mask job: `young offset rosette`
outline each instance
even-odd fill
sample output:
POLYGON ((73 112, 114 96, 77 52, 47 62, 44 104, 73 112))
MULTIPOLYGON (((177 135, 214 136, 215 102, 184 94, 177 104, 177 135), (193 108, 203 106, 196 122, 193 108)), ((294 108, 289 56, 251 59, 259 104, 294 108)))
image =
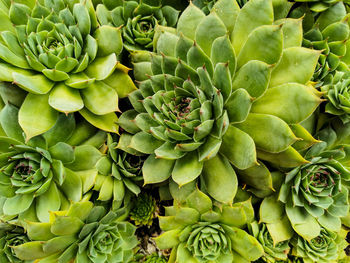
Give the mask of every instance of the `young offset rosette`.
MULTIPOLYGON (((267 160, 278 166, 293 167, 306 162, 293 147, 294 143, 299 140, 313 137, 298 124, 308 117, 317 107, 321 101, 319 93, 311 87, 305 85, 310 79, 314 71, 320 52, 300 47, 302 36, 301 20, 289 19, 274 21, 272 0, 250 0, 241 10, 233 0, 220 0, 214 5, 213 12, 206 16, 199 8, 192 4, 180 15, 175 34, 168 28, 159 26, 156 41, 156 53, 140 52, 134 54, 135 77, 140 80, 139 89, 129 95, 129 99, 135 109, 124 112, 118 122, 127 133, 122 134, 121 139, 128 147, 150 155, 143 166, 144 183, 160 183, 171 177, 178 185, 182 186, 195 180, 201 175, 209 194, 217 200, 226 203, 232 202, 237 181, 230 163, 240 170, 245 170, 254 166, 263 169, 263 165, 257 165, 257 159, 267 160), (247 29, 247 24, 253 25, 247 29)), ((253 177, 256 173, 249 169, 245 177, 253 177)))
POLYGON ((82 201, 80 202, 72 203, 67 210, 58 212, 51 212, 49 223, 43 223, 27 222, 27 226, 28 236, 32 241, 13 247, 16 256, 23 260, 35 260, 35 262, 59 262, 63 263, 74 262, 99 263, 127 263, 133 258, 133 250, 136 246, 138 242, 136 236, 134 235, 136 228, 129 223, 120 220, 124 215, 123 209, 116 211, 107 211, 103 206, 94 206, 90 201, 82 201))
MULTIPOLYGON (((270 231, 266 224, 262 223, 259 223, 255 221, 248 225, 249 232, 258 240, 264 249, 265 254, 262 258, 264 262, 271 263, 275 263, 281 261, 287 261, 289 252, 290 251, 289 240, 284 240, 276 243, 270 233, 270 231)), ((276 229, 270 228, 273 232, 276 229)), ((280 233, 276 233, 277 235, 280 233)))
POLYGON ((118 97, 125 96, 135 88, 127 73, 129 69, 119 63, 117 57, 121 52, 123 47, 120 29, 108 26, 99 26, 94 8, 91 0, 73 1, 64 0, 46 1, 36 1, 32 0, 22 3, 6 1, 0 6, 2 15, 0 54, 0 80, 14 83, 23 89, 29 92, 21 108, 20 115, 26 115, 20 118, 20 124, 29 138, 43 133, 53 126, 58 117, 57 111, 67 113, 79 111, 87 120, 101 129, 113 132, 117 132, 115 111, 118 111, 118 97), (42 123, 39 127, 34 123, 21 121, 27 115, 31 115, 42 123))
POLYGON ((111 25, 115 27, 121 28, 124 46, 128 51, 141 50, 153 50, 154 45, 153 40, 155 33, 155 29, 157 25, 173 27, 175 26, 180 12, 168 5, 162 6, 162 0, 140 0, 130 1, 124 0, 120 1, 106 0, 102 0, 103 4, 98 4, 96 11, 99 22, 103 25, 111 25))
POLYGON ((133 261, 130 263, 141 263, 139 262, 146 263, 167 263, 168 261, 164 256, 160 255, 158 254, 160 253, 153 253, 153 254, 145 256, 146 255, 139 254, 135 255, 135 257, 133 261))
POLYGON ((314 146, 307 152, 305 157, 310 160, 310 163, 298 167, 287 173, 285 182, 281 187, 278 199, 284 203, 287 215, 296 232, 305 237, 312 233, 311 237, 317 236, 321 228, 317 225, 316 221, 325 228, 332 231, 339 231, 341 224, 341 217, 345 217, 348 213, 349 209, 349 190, 345 183, 350 180, 350 171, 343 162, 347 160, 346 153, 350 147, 347 145, 342 145, 332 148, 331 142, 334 142, 336 135, 335 131, 330 127, 323 130, 319 133, 320 139, 326 140, 314 146), (299 228, 298 226, 306 224, 310 222, 310 228, 299 228), (328 136, 328 145, 326 141, 328 136))
POLYGON ((0 261, 5 263, 22 263, 23 261, 16 257, 13 248, 15 246, 20 245, 29 241, 29 240, 23 228, 20 227, 15 225, 4 223, 0 223, 0 261))
POLYGON ((322 51, 313 78, 314 81, 320 82, 327 81, 334 74, 335 70, 347 70, 350 63, 348 45, 349 33, 350 33, 347 13, 345 5, 342 1, 336 1, 336 4, 331 7, 317 16, 311 14, 305 6, 301 6, 292 11, 291 17, 301 17, 305 16, 304 21, 304 27, 303 46, 322 51))
POLYGON ((328 101, 325 107, 325 111, 330 114, 338 116, 344 123, 350 122, 350 72, 348 71, 345 72, 337 71, 334 76, 321 87, 321 90, 325 92, 325 96, 328 100, 328 101))
POLYGON ((299 236, 295 236, 291 241, 292 246, 293 244, 292 254, 297 257, 302 258, 305 263, 311 263, 315 262, 326 263, 333 263, 337 262, 338 254, 338 247, 336 241, 337 237, 337 233, 332 232, 322 228, 319 235, 311 240, 307 240, 299 236))
POLYGON ((30 139, 25 140, 24 134, 18 123, 18 108, 8 103, 0 112, 0 124, 5 134, 0 137, 0 199, 1 205, 0 214, 2 218, 11 219, 16 217, 20 220, 28 220, 45 222, 49 221, 49 211, 64 209, 69 205, 69 201, 79 201, 89 188, 89 182, 94 182, 87 179, 96 176, 97 171, 94 167, 100 155, 99 151, 94 147, 90 145, 78 146, 73 149, 72 144, 75 137, 85 137, 81 130, 76 129, 76 123, 73 116, 60 115, 54 127, 44 134, 30 139))
POLYGON ((141 193, 138 197, 132 199, 131 204, 132 207, 130 211, 130 219, 134 221, 136 226, 151 226, 156 215, 158 209, 157 208, 156 200, 149 194, 145 193, 141 193))
POLYGON ((320 232, 322 228, 335 232, 339 232, 343 221, 344 225, 348 221, 345 217, 349 215, 349 191, 350 171, 348 168, 349 163, 347 154, 350 148, 348 141, 348 132, 349 126, 344 124, 339 120, 335 120, 327 124, 325 128, 316 134, 316 137, 323 141, 315 145, 305 153, 305 157, 310 163, 295 168, 287 173, 284 182, 276 194, 264 199, 260 208, 260 221, 262 222, 281 225, 283 221, 283 229, 288 229, 292 227, 295 232, 306 240, 310 240, 320 235, 320 232))
POLYGON ((140 156, 135 156, 122 150, 118 149, 118 141, 115 135, 107 134, 106 149, 105 153, 97 163, 96 167, 99 173, 96 182, 94 186, 94 190, 99 192, 98 200, 105 201, 113 199, 113 207, 115 208, 120 206, 125 198, 131 194, 138 195, 141 191, 139 186, 143 179, 142 176, 142 164, 144 159, 140 156))
POLYGON ((244 231, 240 229, 253 220, 254 216, 254 210, 249 200, 244 202, 234 204, 230 206, 226 205, 218 206, 214 205, 209 197, 197 189, 190 194, 184 204, 178 204, 174 202, 174 206, 170 207, 166 207, 166 215, 163 217, 159 217, 160 227, 166 232, 156 238, 157 245, 161 249, 172 248, 170 262, 187 263, 208 263, 237 262, 248 262, 256 260, 263 255, 263 248, 255 238, 244 231))

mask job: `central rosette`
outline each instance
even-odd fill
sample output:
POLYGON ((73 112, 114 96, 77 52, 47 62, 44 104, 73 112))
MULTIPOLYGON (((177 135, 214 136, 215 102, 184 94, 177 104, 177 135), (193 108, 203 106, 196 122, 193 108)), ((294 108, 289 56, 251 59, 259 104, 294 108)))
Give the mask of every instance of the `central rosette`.
MULTIPOLYGON (((165 153, 165 150, 173 148, 178 158, 183 156, 188 152, 194 151, 204 144, 210 137, 221 138, 225 132, 228 124, 228 120, 226 112, 223 108, 223 98, 221 93, 212 85, 208 86, 207 90, 203 91, 203 87, 195 85, 190 79, 183 81, 177 78, 177 83, 172 90, 161 90, 152 96, 147 97, 143 100, 147 113, 144 113, 135 119, 136 123, 142 125, 143 119, 147 118, 149 122, 147 125, 150 133, 157 139, 168 142, 157 150, 158 157, 165 153), (146 117, 146 114, 149 114, 152 118, 146 117)), ((205 68, 200 69, 208 78, 209 75, 205 68)), ((156 81, 154 78, 150 81, 156 81)))
MULTIPOLYGON (((158 123, 154 123, 156 130, 164 129, 164 133, 168 140, 169 140, 177 145, 181 151, 185 147, 190 145, 184 145, 184 142, 189 142, 196 143, 191 145, 193 149, 200 146, 211 132, 214 124, 213 108, 211 99, 208 99, 199 89, 194 87, 193 82, 186 80, 183 88, 176 87, 174 91, 166 92, 154 95, 151 100, 153 101, 158 100, 159 105, 155 104, 157 108, 158 112, 155 111, 153 115, 158 123), (189 89, 184 87, 192 87, 193 89, 193 94, 190 89, 189 89), (181 96, 187 94, 187 96, 181 96)), ((220 112, 222 113, 222 108, 220 112)))
POLYGON ((325 166, 318 166, 316 165, 302 171, 302 178, 305 178, 302 182, 303 191, 307 194, 313 195, 332 196, 333 192, 339 190, 339 184, 337 186, 335 180, 339 182, 340 176, 338 172, 332 170, 325 166))

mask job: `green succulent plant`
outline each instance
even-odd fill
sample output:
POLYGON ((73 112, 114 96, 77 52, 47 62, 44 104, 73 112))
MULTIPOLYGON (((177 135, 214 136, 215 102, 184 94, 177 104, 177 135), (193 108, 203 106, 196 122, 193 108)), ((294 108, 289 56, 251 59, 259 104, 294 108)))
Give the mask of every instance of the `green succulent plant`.
POLYGON ((117 132, 117 118, 114 112, 118 110, 118 96, 123 97, 136 88, 128 75, 129 69, 118 62, 117 56, 121 53, 123 47, 120 29, 108 26, 99 26, 91 0, 81 1, 76 0, 72 1, 59 0, 55 1, 25 1, 26 4, 2 0, 0 5, 2 17, 0 44, 0 80, 14 83, 29 93, 25 99, 20 111, 20 124, 28 137, 33 137, 49 130, 55 123, 58 117, 58 112, 70 113, 79 111, 83 117, 99 128, 112 132, 117 132), (31 115, 41 122, 41 126, 36 126, 36 122, 26 122, 27 115, 31 115))
MULTIPOLYGON (((191 4, 180 16, 175 33, 171 33, 171 29, 159 26, 156 42, 156 53, 139 52, 134 55, 135 78, 140 81, 138 90, 128 95, 134 109, 124 112, 119 119, 119 124, 127 133, 122 134, 121 139, 128 147, 150 155, 143 166, 145 184, 162 182, 171 177, 181 187, 202 175, 210 195, 219 201, 228 203, 232 201, 235 191, 236 178, 229 162, 241 171, 258 165, 257 158, 272 162, 279 166, 293 167, 306 162, 292 146, 297 140, 312 137, 298 125, 313 112, 321 101, 315 89, 305 85, 311 78, 320 52, 300 47, 302 37, 301 20, 285 19, 274 22, 272 0, 250 0, 241 10, 233 0, 220 0, 214 5, 216 11, 207 16, 197 7, 191 4), (301 129, 297 139, 294 129, 301 129), (255 20, 250 28, 245 26, 255 20), (262 17, 258 21, 254 17, 262 17)), ((255 174, 250 169, 245 177, 255 174)))
POLYGON ((334 75, 329 81, 325 82, 321 89, 322 91, 326 93, 325 96, 328 100, 328 101, 325 107, 325 111, 333 115, 339 116, 344 123, 350 122, 350 88, 349 90, 350 82, 350 72, 345 72, 337 71, 334 75))
POLYGON ((73 148, 71 143, 75 137, 79 136, 83 137, 83 133, 77 129, 73 115, 60 115, 55 125, 44 134, 30 139, 26 138, 18 122, 19 114, 19 109, 11 104, 6 104, 0 114, 0 123, 4 133, 0 138, 1 143, 0 152, 0 199, 1 205, 0 215, 4 218, 14 218, 18 215, 20 220, 38 220, 44 222, 49 221, 49 211, 64 209, 69 205, 69 200, 76 201, 81 200, 83 194, 91 188, 93 180, 86 180, 97 176, 97 170, 93 167, 100 156, 99 152, 93 145, 84 145, 73 148))
POLYGON ((51 212, 49 223, 43 223, 27 222, 27 226, 28 236, 32 241, 13 247, 17 257, 24 260, 36 260, 36 262, 59 262, 66 263, 70 262, 103 263, 127 263, 133 258, 133 250, 136 246, 138 242, 134 234, 136 229, 132 224, 122 221, 125 211, 122 209, 115 211, 109 211, 105 208, 101 206, 95 206, 89 201, 73 202, 66 211, 51 212))
POLYGON ((166 258, 162 256, 161 257, 158 253, 154 253, 154 254, 147 256, 144 262, 147 263, 166 263, 168 262, 166 258))
POLYGON ((148 226, 152 225, 153 221, 153 220, 156 216, 157 208, 156 200, 149 194, 145 193, 141 193, 137 198, 133 198, 131 203, 132 207, 130 211, 130 219, 134 221, 135 225, 137 226, 141 225, 142 226, 148 226))
POLYGON ((342 221, 346 225, 349 208, 349 160, 348 156, 349 144, 349 125, 345 125, 338 119, 328 122, 326 122, 325 127, 316 134, 317 138, 322 141, 309 149, 305 154, 305 158, 311 161, 308 164, 302 165, 292 170, 286 174, 285 180, 277 194, 271 196, 264 199, 260 208, 260 222, 275 224, 284 224, 280 227, 285 230, 291 228, 306 240, 310 240, 320 235, 321 228, 336 232, 340 232, 342 221))
POLYGON ((146 263, 167 263, 168 261, 164 256, 160 255, 158 254, 160 253, 154 253, 146 256, 142 254, 136 254, 132 262, 130 263, 141 263, 139 262, 146 263))
MULTIPOLYGON (((274 241, 269 229, 266 224, 262 223, 260 224, 255 221, 248 225, 249 233, 253 235, 260 243, 264 249, 265 253, 262 258, 263 262, 274 263, 281 261, 287 261, 289 252, 290 251, 289 240, 285 240, 277 242, 274 241)), ((275 231, 272 227, 271 231, 275 231)))
POLYGON ((315 16, 307 10, 304 5, 292 11, 291 17, 300 17, 305 16, 304 21, 304 33, 303 46, 317 50, 322 50, 313 78, 313 80, 322 84, 325 80, 327 81, 334 74, 337 69, 348 69, 349 63, 343 58, 347 53, 347 49, 350 30, 349 29, 347 12, 344 3, 337 1, 338 3, 334 5, 319 15, 315 16))
POLYGON ((102 0, 103 4, 98 5, 96 11, 99 22, 103 25, 110 25, 116 27, 121 27, 124 47, 129 51, 140 50, 153 50, 153 40, 155 33, 155 29, 156 25, 160 25, 172 27, 176 25, 179 13, 179 11, 168 5, 161 6, 163 1, 159 0, 154 1, 144 0, 128 1, 124 0, 120 1, 102 0))
POLYGON ((22 263, 23 261, 17 258, 13 250, 13 246, 20 245, 29 241, 28 237, 25 233, 24 229, 18 226, 5 223, 0 223, 0 258, 1 262, 12 263, 22 263))
POLYGON ((326 229, 322 228, 319 235, 311 240, 307 240, 299 236, 297 236, 291 240, 291 244, 293 245, 292 254, 298 257, 301 257, 305 263, 310 263, 315 262, 326 263, 337 262, 338 252, 338 248, 336 242, 337 234, 326 230, 326 229))
POLYGON ((253 208, 249 200, 245 202, 237 203, 230 206, 227 205, 217 206, 212 202, 210 198, 198 189, 189 195, 185 203, 179 204, 174 201, 174 206, 165 208, 166 213, 164 217, 159 217, 160 228, 166 232, 155 239, 160 249, 173 248, 169 260, 171 262, 186 263, 190 262, 197 263, 212 262, 214 263, 248 261, 254 261, 263 255, 263 248, 255 238, 244 231, 240 229, 253 220, 254 216, 253 208))
POLYGON ((348 228, 344 227, 342 227, 340 231, 335 234, 337 234, 336 241, 338 249, 338 253, 337 262, 344 263, 349 261, 350 260, 349 255, 350 250, 349 252, 350 247, 349 243, 350 239, 349 238, 350 236, 348 228))
MULTIPOLYGON (((314 146, 307 152, 305 157, 310 160, 310 163, 298 167, 289 172, 286 176, 285 184, 282 185, 279 194, 279 200, 286 204, 286 213, 293 226, 297 226, 300 220, 313 221, 317 219, 318 223, 329 230, 336 231, 340 231, 341 221, 340 217, 345 217, 349 210, 349 197, 348 188, 341 182, 350 180, 350 171, 342 163, 342 159, 346 158, 347 146, 340 146, 332 148, 326 141, 328 137, 334 136, 335 131, 330 127, 321 131, 319 135, 324 141, 314 146)), ((316 226, 315 236, 320 230, 316 226)), ((299 231, 295 229, 301 235, 299 231)))
POLYGON ((141 156, 135 156, 119 149, 117 149, 118 145, 118 140, 113 134, 108 134, 106 144, 106 154, 97 162, 96 167, 99 173, 96 182, 94 186, 94 190, 99 191, 99 200, 106 201, 113 199, 113 207, 119 207, 123 201, 125 196, 131 193, 137 196, 141 191, 139 185, 142 180, 142 165, 144 158, 141 156))

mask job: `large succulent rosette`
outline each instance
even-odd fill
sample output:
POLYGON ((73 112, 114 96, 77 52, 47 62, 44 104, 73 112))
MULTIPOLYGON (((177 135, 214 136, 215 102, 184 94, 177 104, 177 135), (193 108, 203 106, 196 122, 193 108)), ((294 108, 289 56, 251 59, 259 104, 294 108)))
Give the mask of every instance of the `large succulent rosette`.
POLYGON ((133 258, 133 250, 136 246, 138 242, 135 234, 135 227, 127 222, 122 221, 120 218, 124 216, 123 210, 114 211, 107 211, 103 206, 94 206, 90 201, 82 201, 80 202, 72 203, 67 210, 58 212, 51 212, 50 223, 43 223, 27 222, 27 226, 28 236, 32 241, 13 247, 17 257, 23 260, 36 260, 36 262, 60 262, 64 263, 73 262, 100 263, 127 263, 133 258))
POLYGON ((234 204, 230 206, 226 205, 219 207, 214 205, 209 197, 197 189, 189 195, 185 203, 180 205, 175 203, 173 207, 166 207, 166 216, 159 217, 160 227, 166 232, 156 238, 157 245, 160 249, 173 248, 170 258, 170 262, 186 263, 190 262, 197 263, 204 263, 208 262, 219 263, 226 262, 253 261, 259 258, 263 253, 263 248, 255 238, 241 229, 254 218, 254 212, 250 200, 240 203, 234 204))
POLYGON ((305 32, 304 33, 303 46, 317 50, 322 50, 313 78, 314 81, 323 83, 323 81, 328 80, 337 69, 344 70, 348 69, 349 62, 347 49, 349 36, 349 31, 348 18, 345 6, 343 2, 339 2, 317 16, 315 16, 306 8, 302 6, 293 10, 290 16, 295 18, 306 16, 303 23, 305 32))
POLYGON ((97 171, 94 167, 101 154, 93 145, 84 145, 73 148, 75 138, 83 139, 84 135, 81 130, 76 129, 76 123, 73 116, 60 115, 54 127, 44 134, 30 139, 25 139, 24 134, 18 123, 18 108, 8 103, 2 110, 0 116, 1 129, 5 132, 0 138, 1 145, 0 150, 0 199, 1 207, 0 214, 3 219, 10 219, 18 217, 21 221, 27 220, 47 222, 49 218, 49 211, 64 209, 69 205, 69 201, 79 201, 82 197, 93 185, 93 178, 97 176, 97 171))
POLYGON ((16 257, 13 248, 15 246, 20 245, 29 241, 29 240, 23 228, 19 227, 18 226, 5 223, 0 223, 0 258, 1 262, 12 263, 19 263, 23 262, 23 261, 16 257))
POLYGON ((120 1, 102 0, 103 4, 98 5, 96 10, 99 21, 102 25, 111 25, 115 27, 121 27, 124 46, 128 51, 141 50, 153 50, 153 40, 155 33, 155 26, 160 25, 172 27, 175 26, 180 12, 168 5, 162 6, 162 0, 151 1, 145 0, 128 1, 126 0, 120 1))
MULTIPOLYGON (((284 240, 276 243, 270 233, 270 231, 265 223, 259 223, 255 221, 248 225, 249 232, 258 240, 264 249, 265 254, 262 258, 264 262, 273 263, 281 261, 287 261, 289 252, 290 251, 289 240, 284 240)), ((272 228, 271 231, 277 231, 272 228)), ((275 233, 278 234, 280 233, 275 233)))
POLYGON ((96 167, 99 173, 96 182, 94 186, 94 190, 99 191, 99 195, 98 200, 104 201, 113 200, 113 207, 119 207, 122 203, 125 197, 131 194, 136 195, 140 194, 140 181, 142 184, 142 172, 141 174, 142 163, 144 159, 142 156, 135 156, 116 148, 118 147, 118 140, 112 135, 108 133, 106 144, 105 153, 97 163, 96 167))
MULTIPOLYGON (((194 180, 201 174, 211 196, 219 201, 228 202, 232 201, 236 182, 234 173, 229 163, 242 170, 256 166, 258 158, 285 167, 292 167, 305 162, 292 146, 297 140, 313 138, 298 124, 313 112, 320 102, 319 94, 311 87, 305 85, 311 78, 320 52, 300 47, 302 36, 301 20, 288 19, 274 21, 272 1, 266 0, 255 0, 248 2, 241 10, 233 0, 219 0, 214 7, 216 11, 207 16, 198 8, 192 4, 182 13, 177 25, 176 34, 169 32, 169 28, 159 27, 156 45, 157 54, 140 52, 134 55, 135 75, 138 80, 142 80, 138 89, 128 96, 135 110, 124 111, 118 123, 128 132, 135 135, 122 134, 121 139, 128 146, 142 153, 150 154, 143 167, 144 183, 156 183, 164 181, 171 176, 178 185, 182 186, 194 180), (264 18, 259 22, 254 19, 257 15, 264 18), (251 27, 246 26, 255 20, 251 27)), ((246 178, 256 172, 246 171, 246 178)))
POLYGON ((136 88, 126 73, 130 70, 118 62, 117 55, 121 52, 123 47, 120 29, 108 26, 99 26, 94 8, 91 1, 70 1, 59 0, 55 1, 26 1, 26 4, 6 1, 0 5, 2 17, 0 48, 0 80, 14 83, 29 93, 22 106, 20 113, 33 116, 43 124, 39 127, 32 123, 19 122, 29 138, 43 133, 51 128, 55 123, 58 117, 58 112, 70 113, 78 111, 90 122, 101 129, 113 132, 117 132, 115 111, 118 111, 118 93, 120 98, 136 88), (11 23, 15 26, 7 26, 11 23))
POLYGON ((333 115, 339 116, 344 123, 350 122, 350 71, 343 72, 341 71, 337 71, 334 76, 321 87, 321 90, 325 92, 325 96, 328 100, 328 101, 325 107, 325 111, 333 115))

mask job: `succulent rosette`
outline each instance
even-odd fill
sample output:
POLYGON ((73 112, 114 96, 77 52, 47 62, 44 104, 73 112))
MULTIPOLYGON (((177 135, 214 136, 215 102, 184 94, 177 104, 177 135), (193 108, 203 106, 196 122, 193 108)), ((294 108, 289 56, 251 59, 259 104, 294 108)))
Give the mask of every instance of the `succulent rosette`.
POLYGON ((326 123, 324 128, 317 133, 316 137, 322 141, 312 147, 305 153, 305 157, 310 163, 295 168, 287 173, 284 182, 276 193, 264 199, 260 208, 260 222, 270 224, 276 228, 276 225, 287 233, 294 232, 287 229, 292 229, 306 240, 310 240, 320 235, 320 232, 322 228, 335 232, 340 232, 342 223, 347 225, 347 219, 349 208, 349 162, 348 158, 349 146, 348 136, 349 126, 342 123, 338 118, 334 120, 326 123))
POLYGON ((16 257, 13 248, 15 246, 20 245, 29 241, 28 237, 25 233, 24 229, 18 226, 5 223, 0 223, 0 258, 1 262, 12 263, 22 263, 23 261, 16 257))
POLYGON ((139 186, 142 181, 142 163, 144 159, 142 156, 135 156, 116 148, 118 147, 118 138, 111 134, 107 134, 105 153, 97 163, 96 167, 99 173, 94 187, 94 191, 99 191, 99 200, 104 201, 113 200, 113 207, 119 207, 123 201, 125 196, 131 194, 138 195, 141 191, 139 186))
POLYGON ((179 11, 168 5, 161 6, 163 1, 159 0, 154 1, 146 0, 128 1, 124 0, 120 1, 102 0, 103 4, 98 5, 96 11, 99 22, 103 25, 111 25, 115 27, 121 27, 124 46, 128 51, 141 50, 153 50, 153 40, 155 33, 155 28, 157 24, 171 27, 175 26, 179 15, 179 11))
POLYGON ((19 220, 29 220, 47 222, 49 218, 49 212, 63 209, 69 205, 69 200, 76 201, 81 200, 83 194, 87 192, 92 186, 93 178, 98 174, 94 166, 101 155, 93 145, 84 145, 73 148, 74 138, 83 137, 83 132, 76 129, 76 123, 73 115, 60 115, 55 125, 45 134, 25 140, 24 134, 18 123, 18 108, 8 103, 0 113, 0 122, 4 135, 0 136, 1 145, 0 172, 0 196, 1 208, 0 213, 1 217, 7 219, 19 216, 19 220))
POLYGON ((254 211, 252 206, 250 200, 243 202, 234 204, 230 206, 226 205, 219 207, 213 204, 210 198, 198 189, 197 189, 187 197, 186 203, 180 204, 174 203, 173 207, 166 207, 166 215, 163 217, 159 217, 160 226, 165 232, 156 239, 157 244, 160 249, 173 248, 170 257, 170 262, 175 262, 184 263, 191 262, 195 263, 214 262, 212 263, 254 261, 263 255, 263 248, 255 238, 244 231, 240 229, 253 220, 254 216, 254 211))
POLYGON ((128 74, 129 69, 119 63, 117 57, 123 47, 120 29, 108 26, 99 26, 94 8, 91 1, 66 1, 62 0, 52 1, 37 1, 31 0, 25 4, 14 2, 2 1, 1 8, 2 17, 0 55, 0 80, 14 83, 23 89, 29 92, 21 108, 20 114, 29 114, 41 120, 42 125, 38 128, 35 123, 19 122, 29 138, 44 133, 54 125, 58 117, 58 112, 70 113, 79 111, 87 120, 99 128, 112 132, 117 132, 117 118, 114 112, 118 110, 118 93, 121 98, 135 88, 128 74), (6 26, 11 23, 15 26, 6 26))
POLYGON ((144 262, 147 263, 166 263, 168 262, 166 258, 162 256, 160 256, 156 253, 148 256, 147 256, 144 262))
POLYGON ((131 202, 132 207, 130 211, 130 219, 133 220, 136 226, 142 225, 145 226, 151 226, 156 215, 157 210, 157 206, 156 201, 151 195, 146 193, 141 193, 137 198, 133 198, 132 203, 131 202))
POLYGON ((101 206, 95 206, 89 201, 73 202, 66 211, 51 212, 49 223, 45 223, 27 222, 27 226, 28 236, 32 241, 13 247, 17 257, 23 260, 36 260, 36 262, 59 262, 66 263, 71 262, 104 263, 127 263, 133 258, 133 250, 136 246, 138 242, 134 234, 136 229, 132 224, 122 221, 125 211, 122 209, 112 212, 101 206))
POLYGON ((289 252, 290 251, 289 240, 284 240, 277 243, 274 241, 266 224, 262 223, 259 223, 255 221, 248 225, 249 232, 258 240, 264 249, 265 253, 262 258, 264 262, 273 263, 281 261, 287 261, 289 252))
POLYGON ((156 253, 151 254, 146 256, 142 254, 136 254, 133 261, 130 263, 141 263, 139 262, 146 263, 167 263, 168 261, 166 258, 158 253, 154 252, 156 253))
MULTIPOLYGON (((143 166, 144 183, 156 183, 163 182, 171 176, 178 185, 182 186, 198 178, 201 173, 210 195, 219 201, 229 203, 233 199, 236 180, 230 163, 241 171, 256 166, 258 158, 283 167, 293 167, 306 162, 292 146, 297 140, 313 137, 298 124, 311 114, 321 102, 319 93, 311 87, 305 85, 310 79, 314 71, 320 52, 300 47, 302 38, 301 20, 287 19, 274 21, 272 1, 266 0, 250 0, 241 10, 233 0, 220 0, 214 6, 215 11, 206 16, 199 8, 191 4, 180 16, 175 33, 171 33, 169 28, 159 27, 156 39, 156 53, 139 52, 134 55, 135 78, 140 81, 138 90, 129 95, 129 99, 135 109, 122 113, 119 123, 129 134, 122 134, 121 139, 128 147, 150 155, 143 166), (255 16, 264 17, 257 22, 255 16), (251 27, 246 26, 255 21, 251 27)), ((250 169, 245 177, 255 174, 250 169)))
POLYGON ((349 209, 349 191, 346 182, 350 180, 350 171, 346 165, 348 145, 338 145, 336 131, 329 126, 318 133, 318 137, 324 141, 315 145, 307 152, 305 156, 310 162, 294 169, 286 175, 285 183, 281 187, 278 199, 284 203, 287 215, 296 232, 303 236, 306 232, 306 237, 310 237, 318 236, 321 227, 316 225, 316 221, 325 228, 332 231, 339 232, 341 225, 341 217, 345 217, 348 213, 349 209), (302 229, 310 223, 310 228, 302 229))
POLYGON ((322 50, 313 78, 313 80, 321 83, 331 77, 337 69, 348 69, 349 62, 347 49, 350 29, 349 29, 347 12, 344 3, 340 1, 316 17, 303 6, 300 7, 292 11, 291 17, 300 17, 305 16, 304 25, 304 33, 303 46, 317 50, 322 50))
POLYGON ((339 116, 344 123, 350 122, 350 87, 349 89, 350 83, 350 71, 343 72, 338 70, 331 79, 325 83, 320 89, 325 92, 325 96, 328 100, 328 101, 325 107, 325 111, 333 115, 339 116))
POLYGON ((338 247, 336 242, 337 234, 322 228, 319 235, 311 240, 307 240, 299 236, 297 236, 291 240, 291 244, 293 245, 292 254, 298 257, 303 258, 304 263, 310 263, 315 262, 326 263, 337 262, 338 254, 338 247))

